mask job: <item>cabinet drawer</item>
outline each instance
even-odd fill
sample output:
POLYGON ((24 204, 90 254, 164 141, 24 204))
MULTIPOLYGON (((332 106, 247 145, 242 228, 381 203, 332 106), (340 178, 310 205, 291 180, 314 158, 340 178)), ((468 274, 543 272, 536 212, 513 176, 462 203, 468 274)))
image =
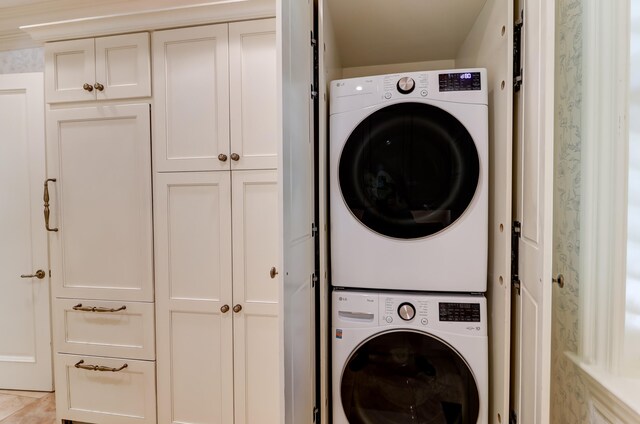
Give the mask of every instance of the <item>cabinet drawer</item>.
POLYGON ((56 351, 62 353, 73 353, 87 355, 106 355, 114 357, 151 360, 155 359, 154 303, 104 301, 69 299, 56 299, 55 303, 56 321, 56 351))
POLYGON ((155 362, 74 355, 56 354, 56 406, 58 419, 107 424, 156 423, 155 386, 155 362), (126 364, 125 368, 117 372, 88 370, 76 367, 76 363, 80 366, 90 366, 95 365, 117 369, 126 364))

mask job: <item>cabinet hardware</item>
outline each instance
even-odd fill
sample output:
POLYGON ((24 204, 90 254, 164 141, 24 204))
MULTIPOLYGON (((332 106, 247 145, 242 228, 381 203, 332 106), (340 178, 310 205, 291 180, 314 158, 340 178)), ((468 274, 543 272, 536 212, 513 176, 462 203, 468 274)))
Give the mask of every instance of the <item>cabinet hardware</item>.
POLYGON ((218 159, 223 162, 227 161, 227 155, 221 153, 221 154, 218 155, 218 159))
POLYGON ((559 273, 561 274, 558 274, 557 278, 552 278, 552 282, 558 284, 559 288, 564 288, 564 285, 565 283, 563 274, 559 273))
POLYGON ((230 308, 229 305, 226 304, 224 305, 220 308, 220 310, 222 313, 226 313, 228 312, 230 308))
POLYGON ((272 280, 273 279, 279 274, 278 273, 276 267, 272 267, 270 270, 269 274, 272 280))
POLYGON ((104 89, 104 85, 101 84, 97 82, 94 84, 94 88, 97 90, 102 92, 104 89))
POLYGON ((234 161, 238 161, 240 158, 239 154, 235 153, 232 153, 231 155, 231 159, 234 161))
POLYGON ((239 304, 238 304, 233 307, 233 311, 236 313, 240 312, 242 310, 242 306, 239 304))
POLYGON ((88 370, 94 371, 111 372, 118 372, 128 367, 127 363, 118 368, 107 367, 99 365, 83 365, 85 360, 81 360, 75 364, 75 368, 83 369, 88 370))
POLYGON ((42 279, 44 278, 46 274, 45 271, 41 270, 37 270, 34 274, 26 275, 24 275, 24 274, 19 277, 23 278, 34 278, 42 279))
POLYGON ((44 206, 44 213, 45 227, 47 231, 56 232, 58 231, 58 228, 50 228, 49 223, 50 212, 49 205, 50 195, 49 197, 48 183, 58 181, 54 178, 50 178, 45 180, 44 185, 44 192, 43 196, 44 206))
POLYGON ((81 303, 76 305, 71 309, 78 311, 93 312, 97 312, 101 313, 106 312, 116 312, 124 310, 126 310, 126 306, 124 305, 116 309, 112 308, 86 306, 85 306, 84 307, 81 303))
POLYGON ((83 89, 89 92, 92 92, 94 88, 91 84, 86 83, 83 85, 83 89))

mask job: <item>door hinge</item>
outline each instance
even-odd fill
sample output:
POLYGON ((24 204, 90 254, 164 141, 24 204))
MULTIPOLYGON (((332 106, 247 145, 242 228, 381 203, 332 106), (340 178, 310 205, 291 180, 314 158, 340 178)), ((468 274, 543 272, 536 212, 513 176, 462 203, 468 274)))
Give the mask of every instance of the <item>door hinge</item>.
POLYGON ((314 406, 312 414, 313 414, 313 421, 314 423, 318 423, 319 421, 319 412, 320 412, 318 408, 314 406))
POLYGON ((512 225, 511 244, 511 281, 512 287, 516 290, 518 295, 520 294, 521 286, 521 282, 519 276, 519 240, 521 236, 521 223, 518 221, 514 221, 512 225))
POLYGON ((522 80, 521 54, 522 48, 522 39, 523 17, 523 12, 522 10, 520 20, 516 21, 514 26, 513 43, 513 76, 514 92, 518 92, 520 89, 523 81, 522 80))
POLYGON ((311 226, 311 236, 314 237, 318 232, 318 228, 315 223, 312 223, 311 226))
POLYGON ((311 284, 312 288, 315 288, 315 284, 318 282, 318 278, 314 272, 311 276, 311 284))
POLYGON ((316 47, 317 45, 317 41, 314 35, 313 31, 310 31, 310 42, 312 46, 316 47))
POLYGON ((509 424, 517 424, 517 415, 514 409, 510 411, 509 424))
POLYGON ((318 94, 318 93, 313 84, 311 84, 310 89, 311 99, 315 100, 317 98, 318 94))

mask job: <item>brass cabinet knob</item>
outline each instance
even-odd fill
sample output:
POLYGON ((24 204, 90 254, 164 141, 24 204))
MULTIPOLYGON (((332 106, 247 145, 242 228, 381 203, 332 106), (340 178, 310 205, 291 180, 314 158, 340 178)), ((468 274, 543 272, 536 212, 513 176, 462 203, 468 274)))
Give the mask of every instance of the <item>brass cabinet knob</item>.
POLYGON ((94 88, 99 91, 103 91, 104 90, 104 86, 101 84, 97 82, 94 84, 94 88))
POLYGON ((43 279, 46 275, 45 271, 41 270, 38 270, 33 274, 26 275, 24 274, 19 277, 24 278, 34 278, 43 279))
POLYGON ((233 311, 236 313, 240 312, 242 310, 242 306, 240 304, 236 304, 233 308, 233 311))
POLYGON ((231 155, 231 159, 234 161, 238 161, 240 159, 240 155, 236 153, 232 153, 231 155))
POLYGON ((276 267, 272 267, 270 270, 269 274, 272 280, 273 279, 279 274, 278 273, 276 267))
POLYGON ((94 88, 91 84, 86 83, 83 85, 83 89, 89 92, 92 92, 94 88))
POLYGON ((221 154, 218 155, 218 159, 222 162, 228 161, 227 160, 227 155, 221 153, 221 154))
POLYGON ((226 304, 224 305, 220 308, 220 310, 222 313, 226 313, 228 312, 230 308, 229 305, 226 304))

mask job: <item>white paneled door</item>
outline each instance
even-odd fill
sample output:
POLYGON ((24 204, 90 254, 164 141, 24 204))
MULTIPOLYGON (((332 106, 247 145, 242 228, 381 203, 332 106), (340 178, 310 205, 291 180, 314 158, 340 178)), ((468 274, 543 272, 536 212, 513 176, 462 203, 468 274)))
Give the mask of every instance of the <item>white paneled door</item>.
POLYGON ((43 184, 45 177, 44 100, 42 74, 21 74, 17 75, 0 75, 0 232, 1 236, 0 257, 0 388, 49 391, 53 389, 50 322, 49 271, 47 252, 47 238, 43 216, 43 184))
POLYGON ((516 218, 521 224, 521 234, 519 240, 519 275, 521 285, 514 295, 513 344, 512 409, 519 423, 543 424, 549 422, 550 383, 551 317, 552 276, 551 271, 552 252, 553 144, 553 86, 554 6, 551 0, 535 2, 527 0, 519 3, 524 15, 522 59, 523 69, 523 85, 517 96, 517 131, 515 174, 516 218))

